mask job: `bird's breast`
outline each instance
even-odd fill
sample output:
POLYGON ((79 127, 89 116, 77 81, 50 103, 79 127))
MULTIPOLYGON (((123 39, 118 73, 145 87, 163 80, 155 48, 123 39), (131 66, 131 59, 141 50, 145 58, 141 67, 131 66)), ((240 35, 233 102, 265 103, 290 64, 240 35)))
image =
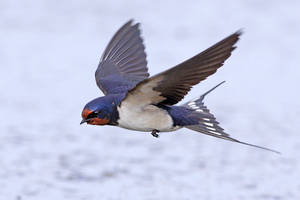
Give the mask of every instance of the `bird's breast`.
POLYGON ((126 102, 122 102, 122 104, 118 107, 119 117, 118 123, 120 127, 122 127, 128 129, 140 131, 146 131, 146 132, 154 130, 158 130, 162 132, 166 132, 171 131, 178 129, 178 127, 174 127, 172 118, 168 113, 168 112, 156 106, 152 105, 148 105, 141 107, 132 105, 132 104, 126 102))

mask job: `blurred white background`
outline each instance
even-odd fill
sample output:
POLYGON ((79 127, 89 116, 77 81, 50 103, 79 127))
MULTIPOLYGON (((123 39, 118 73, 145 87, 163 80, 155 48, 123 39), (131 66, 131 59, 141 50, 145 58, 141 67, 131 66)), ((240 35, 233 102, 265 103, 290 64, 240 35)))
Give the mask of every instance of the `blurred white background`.
POLYGON ((44 200, 48 199, 97 200, 101 199, 110 200, 162 200, 166 199, 179 200, 201 199, 286 200, 300 198, 300 186, 299 87, 300 5, 299 1, 275 1, 271 0, 223 1, 108 1, 91 0, 87 1, 29 0, 0 0, 0 107, 1 111, 0 132, 0 199, 44 200), (141 23, 142 33, 146 47, 150 73, 155 74, 171 67, 196 54, 241 28, 245 31, 232 56, 217 73, 194 88, 185 99, 185 101, 198 96, 224 79, 228 82, 206 98, 206 104, 218 118, 224 128, 235 138, 281 151, 280 155, 205 136, 185 129, 172 133, 164 133, 157 139, 146 133, 135 132, 113 127, 79 126, 81 110, 88 101, 102 95, 95 83, 94 74, 100 57, 107 43, 118 28, 131 18, 141 23))

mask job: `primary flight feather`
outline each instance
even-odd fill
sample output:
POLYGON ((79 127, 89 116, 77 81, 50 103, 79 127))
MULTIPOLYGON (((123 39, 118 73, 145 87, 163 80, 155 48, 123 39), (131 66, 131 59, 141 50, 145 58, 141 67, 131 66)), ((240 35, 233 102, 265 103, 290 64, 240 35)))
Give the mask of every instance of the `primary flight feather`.
POLYGON ((182 100, 192 87, 216 72, 230 56, 241 34, 240 31, 235 32, 206 50, 168 70, 149 78, 145 49, 142 39, 140 35, 139 24, 134 24, 131 19, 119 29, 110 41, 103 54, 95 74, 96 82, 98 86, 106 96, 97 98, 87 103, 82 112, 82 119, 81 124, 85 123, 93 125, 111 125, 137 131, 150 132, 154 137, 158 137, 158 132, 169 132, 177 130, 184 127, 204 134, 231 141, 275 152, 277 151, 251 144, 239 141, 229 136, 219 125, 214 116, 203 103, 204 97, 223 82, 218 85, 195 100, 181 105, 174 105, 182 100))

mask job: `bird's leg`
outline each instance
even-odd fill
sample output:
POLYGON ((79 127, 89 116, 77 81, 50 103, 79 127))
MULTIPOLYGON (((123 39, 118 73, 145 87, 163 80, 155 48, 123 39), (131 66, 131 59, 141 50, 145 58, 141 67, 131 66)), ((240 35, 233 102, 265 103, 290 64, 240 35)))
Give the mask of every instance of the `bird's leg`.
POLYGON ((151 133, 152 136, 158 138, 159 136, 160 135, 156 134, 160 132, 157 130, 153 130, 151 133))

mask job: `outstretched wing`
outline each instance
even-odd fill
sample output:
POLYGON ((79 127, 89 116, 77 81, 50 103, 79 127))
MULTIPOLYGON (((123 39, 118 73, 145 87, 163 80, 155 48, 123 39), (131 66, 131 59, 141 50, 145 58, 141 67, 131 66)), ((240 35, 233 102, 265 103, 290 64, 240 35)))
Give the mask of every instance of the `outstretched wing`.
POLYGON ((242 32, 238 31, 219 42, 201 53, 182 63, 168 70, 143 81, 134 88, 130 90, 126 98, 132 100, 137 99, 139 103, 146 104, 159 104, 172 105, 177 103, 189 92, 193 85, 194 85, 205 79, 210 75, 214 74, 223 64, 226 59, 231 55, 232 51, 236 48, 234 45, 238 40, 242 32))
POLYGON ((131 20, 123 25, 117 32, 113 37, 107 46, 101 58, 100 62, 96 71, 95 76, 98 87, 102 90, 104 94, 111 93, 117 93, 126 91, 134 87, 138 83, 143 80, 149 77, 147 65, 146 56, 144 49, 143 41, 140 35, 139 25, 138 23, 133 25, 133 21, 131 20))

